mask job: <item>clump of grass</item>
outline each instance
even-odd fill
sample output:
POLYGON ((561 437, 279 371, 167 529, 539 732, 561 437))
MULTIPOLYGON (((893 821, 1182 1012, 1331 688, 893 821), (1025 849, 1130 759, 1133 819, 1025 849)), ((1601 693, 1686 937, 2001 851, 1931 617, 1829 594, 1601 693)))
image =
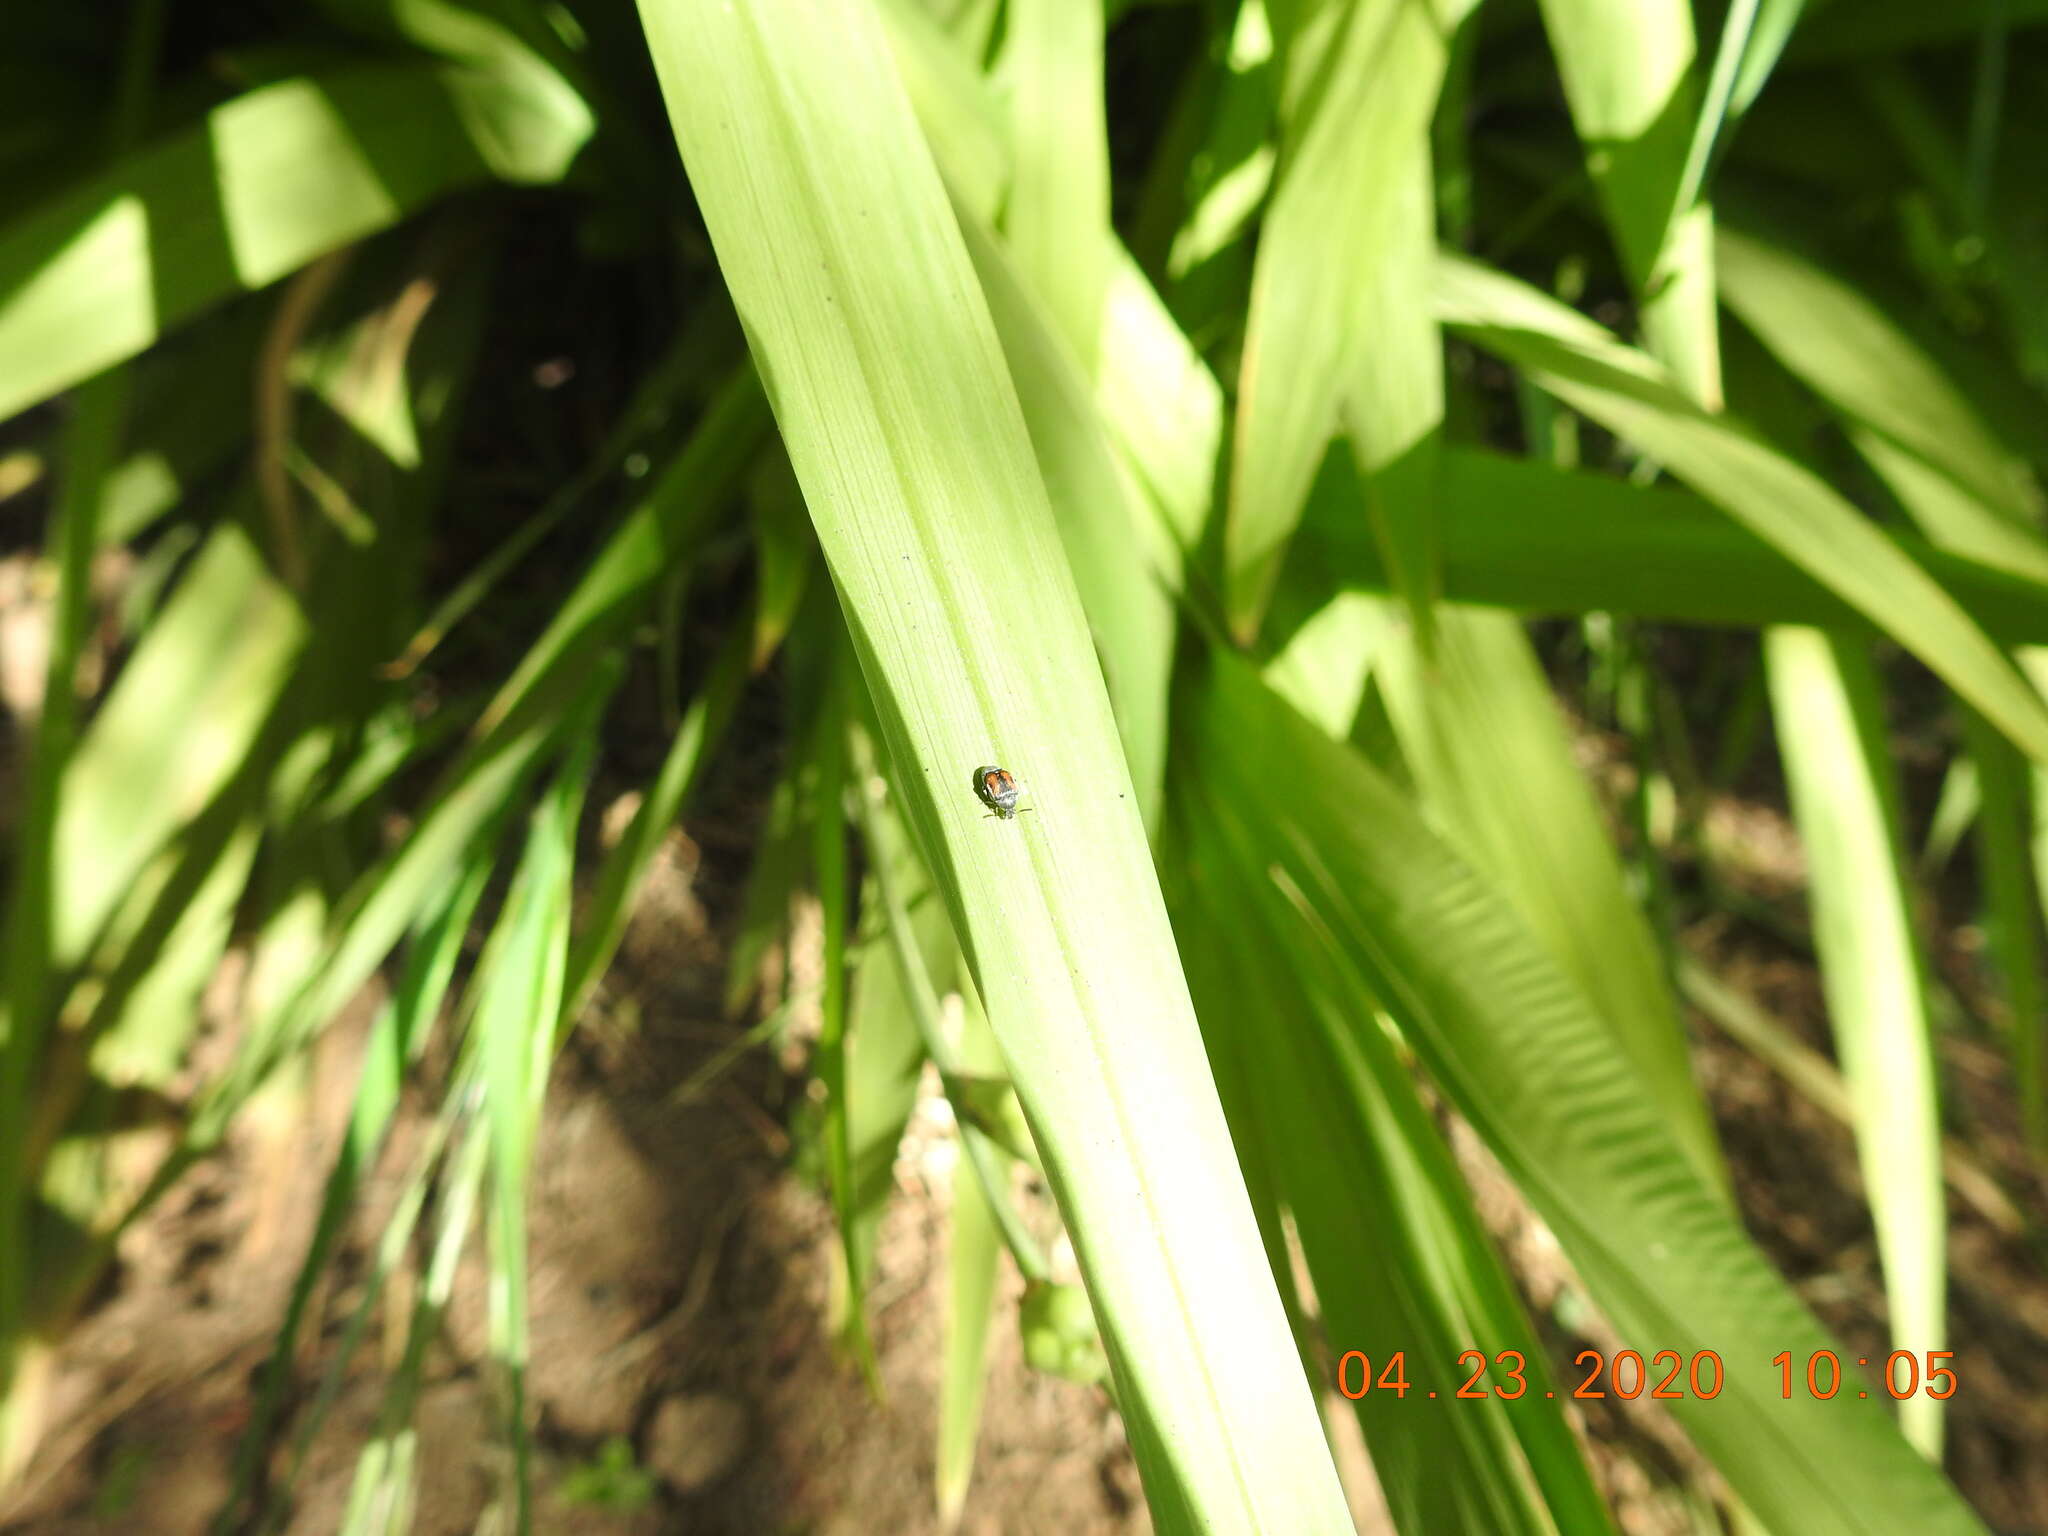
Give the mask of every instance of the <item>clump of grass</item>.
MULTIPOLYGON (((528 1524, 523 1199, 548 1065, 604 973, 655 848, 726 753, 749 688, 774 693, 787 747, 734 952, 736 1004, 799 895, 821 914, 818 1153, 842 1241, 846 1337, 873 1376, 863 1302, 875 1221, 921 1065, 936 1063, 963 1140, 935 1502, 950 1522, 966 1496, 1003 1251, 1058 1313, 1050 1356, 1105 1363, 1161 1529, 1349 1530, 1315 1405, 1348 1350, 1379 1364, 1353 1405, 1402 1529, 1597 1530, 1610 1524, 1525 1314, 1428 1109, 1438 1093, 1487 1140, 1629 1348, 1728 1361, 1725 1386, 1669 1403, 1728 1490, 1710 1495, 1782 1532, 1970 1531, 1975 1517, 1940 1472, 1941 1401, 1783 1401, 1749 1363, 1829 1341, 1744 1233, 1680 1023, 1676 927, 1704 898, 1670 881, 1671 827, 1698 816, 1698 757, 1739 761, 1766 709, 1807 850, 1817 953, 1880 1248, 1892 1345, 1925 1361, 1946 1350, 1943 1098, 1888 706, 1939 689, 1956 840, 1975 822, 1991 1000, 2034 1151, 2048 1143, 2040 1027, 2048 552, 2042 536, 2043 245, 2028 200, 2040 34, 2001 8, 1545 3, 1532 10, 1369 0, 1147 8, 772 0, 330 0, 306 14, 232 24, 144 2, 115 43, 28 17, 1 72, 0 389, 6 495, 42 517, 49 659, 38 712, 15 720, 0 1022, 0 1483, 35 1445, 48 1360, 119 1238, 381 967, 395 977, 222 1523, 250 1516, 315 1281, 437 1031, 440 1109, 374 1268, 428 1247, 408 1351, 360 1464, 351 1522, 406 1523, 420 1354, 473 1223, 489 1251, 510 1520, 528 1524), (1591 640, 1638 773, 1627 863, 1573 757, 1528 617, 1571 618, 1591 640), (107 1153, 125 1103, 179 1079, 207 981, 235 949, 250 965, 230 1062, 185 1101, 161 1164, 124 1183, 107 1153), (668 731, 637 811, 573 904, 592 766, 646 673, 668 731), (1647 635, 1751 633, 1739 685, 1674 708, 1647 635), (1064 1291, 1006 1195, 1014 1159, 1043 1170, 1088 1284, 1064 1291), (50 83, 99 80, 118 61, 123 90, 100 139, 50 83), (967 774, 994 762, 1028 784, 1028 817, 985 817, 967 774), (119 619, 96 606, 93 561, 116 545, 136 560, 119 619), (1487 1362, 1479 1400, 1420 1396, 1467 1349, 1487 1362)), ((617 1456, 585 1471, 591 1499, 652 1496, 617 1456)))

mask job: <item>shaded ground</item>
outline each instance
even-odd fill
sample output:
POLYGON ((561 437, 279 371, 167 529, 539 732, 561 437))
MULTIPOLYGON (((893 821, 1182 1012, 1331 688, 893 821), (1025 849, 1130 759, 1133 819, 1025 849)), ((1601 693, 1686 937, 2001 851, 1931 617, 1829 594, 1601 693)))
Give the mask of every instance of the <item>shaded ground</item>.
MULTIPOLYGON (((542 1531, 756 1533, 932 1530, 935 1401, 944 1260, 942 1216, 918 1159, 932 1160, 936 1137, 921 1127, 898 1171, 903 1190, 882 1230, 871 1313, 886 1395, 877 1405, 826 1336, 834 1235, 828 1206, 789 1173, 783 1118, 793 1083, 764 1052, 745 1057, 693 1105, 672 1104, 671 1089, 739 1030, 718 1018, 723 956, 693 889, 698 850, 676 834, 636 916, 608 1003, 557 1066, 539 1155, 532 1213, 530 1400, 538 1406, 542 1531), (660 1484, 635 1510, 564 1498, 563 1479, 623 1435, 660 1484)), ((181 1187, 126 1247, 112 1298, 73 1337, 57 1393, 58 1423, 1 1529, 55 1533, 202 1531, 227 1491, 236 1440, 316 1209, 370 1010, 364 1005, 329 1034, 304 1092, 281 1096, 238 1132, 227 1154, 181 1187), (322 1125, 293 1114, 299 1104, 329 1107, 322 1125)), ((1122 1532, 1147 1528, 1121 1428, 1099 1393, 1025 1371, 1013 1328, 997 1329, 984 1435, 963 1529, 1122 1532)), ((485 1373, 483 1267, 474 1253, 463 1269, 419 1407, 422 1535, 471 1530, 488 1499, 497 1456, 485 1373)), ((383 1371, 402 1349, 409 1290, 381 1315, 300 1475, 290 1532, 335 1530, 361 1448, 377 1419, 383 1371)), ((328 1325, 302 1379, 312 1382, 360 1293, 364 1248, 381 1227, 424 1127, 416 1112, 395 1132, 356 1228, 358 1248, 324 1302, 328 1325)))
MULTIPOLYGON (((912 1533, 936 1530, 931 1499, 951 1134, 941 1113, 915 1118, 880 1244, 871 1308, 885 1394, 877 1404, 828 1338, 834 1237, 826 1204, 790 1172, 789 1124, 802 1063, 752 1051, 687 1105, 672 1090, 741 1030, 720 1016, 725 926, 736 911, 747 837, 714 819, 697 829, 706 847, 672 836, 599 1010, 558 1065, 536 1169, 531 1304, 542 1532, 912 1533), (611 1508, 587 1470, 618 1436, 655 1483, 611 1508)), ((197 1173, 133 1235, 105 1300, 69 1344, 55 1393, 56 1425, 0 1529, 49 1536, 203 1531, 225 1493, 251 1393, 310 1227, 370 1012, 367 998, 329 1034, 305 1080, 281 1086, 239 1128, 227 1155, 197 1173)), ((1695 1017, 1696 1061, 1734 1165, 1749 1226, 1850 1350, 1883 1354, 1879 1277, 1848 1132, 1695 1017)), ((1960 1390, 1951 1405, 1949 1471, 1997 1530, 2048 1533, 2048 1286, 2035 1251, 1967 1205, 1955 1206, 1953 1315, 1960 1390)), ((1135 1533, 1149 1528, 1122 1430, 1099 1393, 1026 1372, 1018 1358, 1012 1276, 998 1329, 984 1430, 963 1529, 975 1533, 1135 1533)), ((485 1371, 482 1265, 466 1265, 418 1407, 422 1534, 474 1529, 501 1468, 485 1371)), ((1692 1530, 1674 1487, 1711 1478, 1661 1413, 1612 1400, 1582 1405, 1594 1469, 1631 1536, 1692 1530)), ((404 1285, 378 1316, 299 1477, 288 1530, 306 1535, 335 1529, 411 1304, 404 1285)), ((1561 1367, 1580 1349, 1615 1347, 1582 1306, 1557 1248, 1458 1126, 1451 1131, 1561 1367)), ((1960 1128, 2040 1231, 2048 1205, 2018 1146, 2000 1053, 1967 1022, 1942 1036, 1942 1064, 1960 1128)), ((1687 941, 1823 1052, 1827 1046, 1816 976, 1793 936, 1729 919, 1697 927, 1687 941)), ((319 1301, 324 1328, 301 1357, 299 1418, 360 1292, 366 1256, 424 1129, 415 1105, 380 1163, 348 1257, 319 1301)), ((1782 903, 1798 878, 1797 847, 1767 809, 1731 807, 1732 872, 1761 904, 1782 903)), ((1340 1459, 1366 1483, 1356 1498, 1362 1530, 1384 1529, 1350 1425, 1338 1431, 1340 1459)), ((1973 960, 1960 952, 1937 961, 1967 987, 1973 960)))

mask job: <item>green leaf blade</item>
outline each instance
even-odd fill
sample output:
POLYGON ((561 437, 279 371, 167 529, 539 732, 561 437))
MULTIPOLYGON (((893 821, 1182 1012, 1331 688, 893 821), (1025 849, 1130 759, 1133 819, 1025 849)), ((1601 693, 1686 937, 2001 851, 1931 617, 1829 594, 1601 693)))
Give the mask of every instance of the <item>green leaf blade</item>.
POLYGON ((329 250, 381 229, 449 190, 491 178, 544 182, 561 176, 593 125, 581 104, 541 103, 476 72, 412 64, 365 67, 267 85, 221 105, 200 125, 136 154, 0 231, 0 420, 142 350, 208 304, 232 293, 262 287, 329 250))
POLYGON ((1676 390, 1654 361, 1618 343, 1600 327, 1524 285, 1468 262, 1446 259, 1439 267, 1438 301, 1448 323, 1524 369, 1541 387, 1646 450, 1703 495, 1779 549, 1910 649, 1986 715, 2035 761, 2048 762, 2048 708, 1965 610, 1854 508, 1816 476, 1724 419, 1703 411, 1676 390))
POLYGON ((1204 1060, 1106 693, 1003 359, 942 189, 873 15, 861 5, 817 11, 776 0, 723 4, 646 0, 641 10, 677 137, 841 596, 908 818, 951 911, 1088 1275, 1156 1518, 1163 1530, 1223 1527, 1292 1532, 1348 1530, 1350 1524, 1276 1300, 1204 1060), (973 769, 1001 763, 1026 782, 1031 813, 1008 822, 987 817, 970 790, 973 769), (1177 1105, 1170 1118, 1145 1111, 1162 1096, 1177 1105))
POLYGON ((1571 1255, 1593 1296, 1634 1349, 1718 1352, 1726 1383, 1713 1400, 1687 1397, 1669 1406, 1749 1507, 1774 1530, 1883 1536, 1896 1531, 1975 1533, 1982 1530, 1953 1490, 1907 1446, 1876 1402, 1780 1397, 1771 1356, 1788 1349, 1797 1361, 1834 1344, 1759 1254, 1716 1193, 1696 1175, 1593 1012, 1500 896, 1429 833, 1401 796, 1358 757, 1279 703, 1240 661, 1219 656, 1189 715, 1210 790, 1204 807, 1263 861, 1275 863, 1372 984, 1436 1079, 1485 1138, 1571 1255), (1278 763, 1288 764, 1285 795, 1274 793, 1278 763))

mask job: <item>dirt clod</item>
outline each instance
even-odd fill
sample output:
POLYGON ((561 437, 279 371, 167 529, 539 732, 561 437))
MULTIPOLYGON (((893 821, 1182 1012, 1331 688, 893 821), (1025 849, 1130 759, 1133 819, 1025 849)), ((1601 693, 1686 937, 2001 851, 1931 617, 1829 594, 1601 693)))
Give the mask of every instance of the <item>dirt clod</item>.
POLYGON ((744 1404, 732 1397, 714 1392, 668 1396, 658 1407, 648 1430, 644 1465, 680 1494, 694 1493, 715 1484, 735 1467, 744 1453, 749 1436, 749 1415, 744 1404))

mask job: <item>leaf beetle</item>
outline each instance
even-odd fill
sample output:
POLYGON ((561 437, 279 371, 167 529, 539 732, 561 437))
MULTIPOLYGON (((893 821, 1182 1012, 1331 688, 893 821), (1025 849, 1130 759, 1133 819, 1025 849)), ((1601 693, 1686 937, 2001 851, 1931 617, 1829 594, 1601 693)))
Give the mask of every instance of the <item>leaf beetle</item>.
POLYGON ((986 765, 975 769, 973 776, 973 788, 977 797, 1000 819, 1013 819, 1019 813, 1018 800, 1023 788, 1009 771, 999 766, 986 765))

